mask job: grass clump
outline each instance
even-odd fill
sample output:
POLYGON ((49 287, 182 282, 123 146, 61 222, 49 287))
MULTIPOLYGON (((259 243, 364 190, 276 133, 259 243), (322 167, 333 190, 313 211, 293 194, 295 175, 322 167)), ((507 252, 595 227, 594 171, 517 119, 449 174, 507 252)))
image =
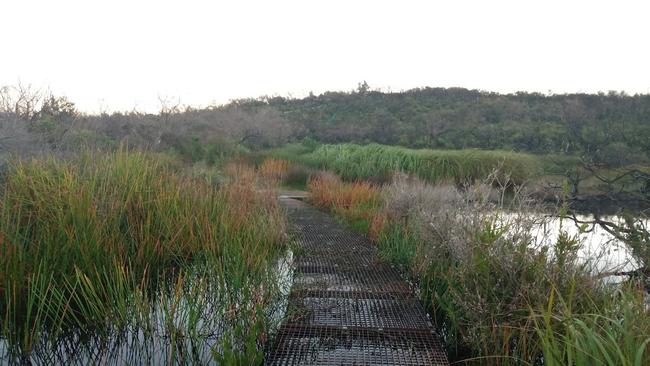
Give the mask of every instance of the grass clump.
POLYGON ((564 305, 560 313, 553 311, 563 300, 556 291, 550 295, 547 309, 536 312, 534 320, 545 364, 553 366, 558 365, 611 365, 642 366, 650 363, 650 327, 647 320, 647 306, 638 290, 623 287, 614 307, 603 307, 599 313, 575 313, 564 305))
POLYGON ((224 339, 235 324, 253 330, 260 318, 253 316, 266 306, 274 294, 269 270, 282 247, 284 221, 274 196, 257 187, 265 184, 252 168, 232 165, 226 169, 227 181, 218 187, 184 173, 176 161, 163 155, 121 150, 108 154, 88 154, 66 161, 53 158, 13 162, 4 174, 0 192, 0 323, 3 337, 27 355, 40 344, 53 342, 71 332, 109 335, 116 329, 135 328, 147 333, 162 334, 163 339, 188 339, 208 331, 196 329, 213 324, 224 339), (191 289, 199 289, 213 295, 202 296, 191 289))
POLYGON ((377 209, 380 202, 380 190, 367 182, 363 182, 343 183, 339 177, 332 173, 326 172, 321 172, 311 177, 308 184, 310 194, 310 201, 318 207, 330 210, 342 217, 352 226, 363 232, 367 232, 371 221, 373 212, 377 209))
POLYGON ((259 167, 259 172, 263 177, 272 181, 277 182, 283 181, 286 175, 289 170, 290 165, 287 160, 270 158, 264 160, 259 167))
MULTIPOLYGON (((248 155, 248 160, 254 162, 259 168, 262 175, 270 176, 282 186, 286 188, 298 189, 302 190, 306 189, 310 176, 314 173, 313 169, 305 165, 296 163, 293 160, 284 158, 284 154, 273 154, 260 153, 248 155)), ((278 152, 284 150, 280 149, 274 151, 278 152)))

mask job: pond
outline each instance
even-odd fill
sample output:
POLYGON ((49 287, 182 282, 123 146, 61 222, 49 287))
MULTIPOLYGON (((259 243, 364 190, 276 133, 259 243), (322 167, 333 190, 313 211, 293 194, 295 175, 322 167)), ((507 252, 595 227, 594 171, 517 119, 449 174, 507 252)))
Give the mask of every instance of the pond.
MULTIPOLYGON (((578 259, 580 263, 590 266, 596 273, 613 272, 625 272, 637 269, 639 265, 632 255, 630 248, 599 225, 586 225, 582 228, 569 218, 550 217, 544 217, 540 215, 540 223, 534 227, 532 234, 535 238, 537 245, 553 246, 562 230, 571 236, 577 238, 581 244, 578 253, 578 259)), ((623 222, 622 218, 615 216, 600 217, 603 220, 619 224, 623 222)), ((594 219, 593 215, 583 215, 575 215, 580 222, 592 222, 594 219)), ((623 279, 623 276, 609 276, 608 281, 617 281, 623 279)), ((646 227, 650 221, 644 220, 646 227)))

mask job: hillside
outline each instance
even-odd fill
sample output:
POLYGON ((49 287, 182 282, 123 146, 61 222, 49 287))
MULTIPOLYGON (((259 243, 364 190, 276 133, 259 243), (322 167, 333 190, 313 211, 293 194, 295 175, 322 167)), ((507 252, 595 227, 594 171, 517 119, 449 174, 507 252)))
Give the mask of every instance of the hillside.
MULTIPOLYGON (((629 96, 617 93, 597 94, 544 95, 533 93, 500 94, 459 88, 425 88, 396 93, 371 92, 364 83, 356 91, 348 93, 332 92, 300 99, 269 98, 264 100, 269 105, 284 112, 287 118, 302 127, 297 137, 308 137, 325 142, 375 142, 384 144, 423 148, 463 148, 504 149, 537 153, 568 153, 587 152, 608 163, 615 163, 619 160, 646 158, 650 150, 650 95, 629 96)), ((254 105, 256 101, 247 101, 245 105, 254 105)))
POLYGON ((0 153, 16 153, 23 155, 31 150, 67 150, 81 146, 104 147, 126 142, 130 145, 157 150, 175 149, 195 160, 203 155, 202 150, 212 150, 216 154, 237 149, 236 144, 251 149, 267 148, 307 138, 326 143, 375 143, 427 149, 467 149, 509 150, 538 154, 562 154, 583 156, 597 164, 616 166, 647 162, 650 152, 650 95, 629 96, 621 93, 546 95, 531 93, 502 94, 457 88, 425 88, 393 93, 373 91, 364 83, 357 90, 349 92, 328 92, 299 99, 276 97, 236 100, 224 105, 197 109, 187 106, 162 104, 159 114, 147 114, 136 111, 88 116, 76 110, 74 104, 65 98, 43 95, 31 95, 28 91, 4 87, 0 91, 0 153))

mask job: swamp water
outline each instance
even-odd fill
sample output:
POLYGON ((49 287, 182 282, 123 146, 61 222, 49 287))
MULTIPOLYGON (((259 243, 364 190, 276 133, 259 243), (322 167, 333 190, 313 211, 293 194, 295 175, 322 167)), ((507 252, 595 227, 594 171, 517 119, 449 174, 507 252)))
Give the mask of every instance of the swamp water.
MULTIPOLYGON (((539 224, 535 225, 531 233, 535 239, 535 245, 551 247, 556 243, 560 232, 565 232, 571 237, 577 238, 580 244, 577 254, 578 263, 585 265, 596 273, 607 273, 633 271, 640 266, 633 256, 629 247, 604 229, 598 225, 585 225, 584 229, 577 225, 570 219, 563 219, 556 217, 549 218, 539 215, 539 224)), ((616 216, 602 217, 603 220, 619 224, 622 223, 622 219, 616 216)), ((591 222, 594 217, 590 215, 575 215, 580 222, 591 222)), ((605 277, 605 281, 617 282, 624 277, 613 275, 605 277)), ((645 219, 644 224, 648 227, 649 221, 645 219)))
MULTIPOLYGON (((261 309, 251 309, 243 305, 246 300, 223 296, 224 289, 206 278, 197 277, 191 280, 185 280, 180 291, 172 285, 153 296, 148 312, 134 309, 129 318, 134 320, 117 329, 104 329, 100 332, 72 330, 54 340, 48 338, 47 334, 42 334, 29 353, 17 351, 15 345, 5 339, 0 339, 0 364, 33 364, 38 365, 61 364, 72 365, 105 364, 143 365, 147 364, 214 364, 220 356, 234 350, 244 351, 252 344, 259 352, 264 345, 265 338, 258 339, 250 327, 262 326, 271 330, 278 325, 283 318, 293 275, 292 270, 293 253, 289 251, 278 261, 262 286, 275 287, 261 309), (233 343, 224 342, 225 339, 235 339, 233 343), (261 323, 255 325, 255 316, 261 323)), ((581 244, 578 254, 580 263, 587 263, 597 273, 607 272, 630 271, 638 267, 628 247, 596 224, 585 232, 568 219, 538 217, 539 224, 534 226, 532 233, 536 245, 552 247, 561 231, 577 237, 581 244)), ((604 280, 611 283, 622 281, 623 276, 608 276, 604 280)), ((592 217, 584 215, 576 217, 583 221, 589 221, 592 217)), ((261 289, 251 293, 264 293, 270 289, 261 289)), ((615 217, 607 217, 611 221, 620 221, 615 217)), ((507 221, 510 214, 506 214, 501 217, 507 221)))
POLYGON ((253 357, 257 351, 263 351, 264 343, 263 329, 272 331, 284 317, 289 289, 291 285, 293 253, 289 250, 277 262, 269 276, 250 291, 239 291, 235 294, 224 295, 228 291, 218 284, 220 280, 198 276, 183 280, 181 285, 170 284, 150 298, 151 304, 145 309, 134 307, 130 310, 126 324, 119 327, 112 326, 96 331, 72 329, 51 340, 45 332, 40 334, 30 352, 21 351, 20 346, 0 337, 0 365, 10 364, 23 365, 50 365, 54 364, 71 365, 110 364, 124 365, 179 364, 214 364, 221 358, 241 352, 253 357), (253 302, 259 302, 262 306, 249 306, 253 302))

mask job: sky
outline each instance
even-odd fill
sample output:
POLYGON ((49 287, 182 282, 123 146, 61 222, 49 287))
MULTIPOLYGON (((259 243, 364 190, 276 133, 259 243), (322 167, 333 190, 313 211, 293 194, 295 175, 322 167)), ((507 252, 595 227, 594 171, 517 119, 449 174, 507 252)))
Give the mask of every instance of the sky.
POLYGON ((198 107, 225 103, 232 99, 268 95, 295 97, 332 90, 349 91, 365 80, 374 89, 397 91, 426 86, 463 87, 508 93, 521 90, 548 93, 623 91, 632 94, 650 92, 650 1, 547 0, 489 1, 330 0, 270 1, 60 0, 0 0, 0 86, 20 83, 68 97, 84 112, 137 110, 156 112, 162 99, 198 107))

